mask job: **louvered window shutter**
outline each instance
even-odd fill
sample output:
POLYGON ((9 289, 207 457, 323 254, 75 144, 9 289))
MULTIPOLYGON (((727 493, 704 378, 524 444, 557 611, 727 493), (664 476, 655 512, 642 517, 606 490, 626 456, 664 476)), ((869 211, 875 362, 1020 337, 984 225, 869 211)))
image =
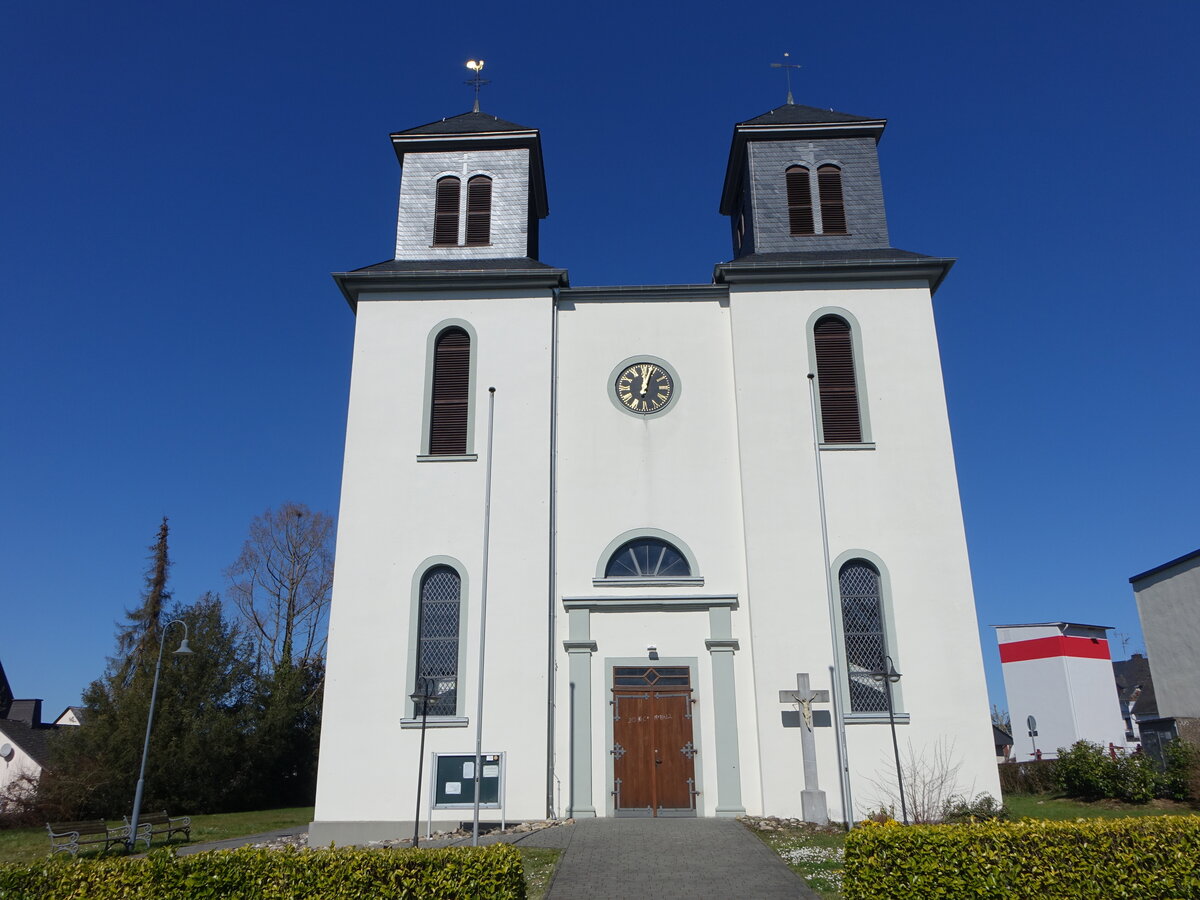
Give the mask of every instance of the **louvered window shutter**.
POLYGON ((486 176, 479 175, 471 178, 468 182, 468 189, 466 235, 466 245, 474 246, 486 245, 490 243, 490 223, 492 179, 486 176))
POLYGON ((438 179, 436 185, 433 246, 456 246, 458 242, 458 234, 460 199, 460 178, 449 176, 438 179))
POLYGON ((433 373, 429 455, 461 455, 467 453, 467 430, 469 406, 470 366, 470 338, 461 328, 449 328, 440 335, 435 346, 433 373))
POLYGON ((842 188, 841 169, 833 165, 823 165, 818 168, 818 187, 821 206, 822 224, 822 234, 848 234, 842 188))
POLYGON ((820 319, 814 327, 814 336, 822 427, 822 440, 826 443, 859 443, 862 439, 851 330, 848 324, 838 317, 827 316, 820 319))
POLYGON ((799 166, 792 166, 785 171, 790 230, 791 235, 811 235, 815 233, 809 169, 799 166))

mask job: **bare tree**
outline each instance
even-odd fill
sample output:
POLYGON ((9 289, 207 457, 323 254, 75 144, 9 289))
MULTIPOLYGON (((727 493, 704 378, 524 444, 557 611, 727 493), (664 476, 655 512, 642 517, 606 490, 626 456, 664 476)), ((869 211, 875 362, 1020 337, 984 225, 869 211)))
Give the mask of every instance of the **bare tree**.
POLYGON ((333 520, 327 513, 310 511, 306 505, 288 501, 275 510, 268 509, 250 523, 249 535, 236 562, 226 570, 231 595, 262 655, 272 669, 294 666, 302 668, 319 664, 324 658, 327 621, 333 577, 333 520))

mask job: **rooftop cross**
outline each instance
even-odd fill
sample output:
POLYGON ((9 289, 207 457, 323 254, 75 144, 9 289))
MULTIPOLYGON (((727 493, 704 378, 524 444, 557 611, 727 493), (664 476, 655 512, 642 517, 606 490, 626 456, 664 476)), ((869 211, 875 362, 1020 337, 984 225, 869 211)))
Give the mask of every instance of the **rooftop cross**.
POLYGON ((484 60, 480 59, 479 60, 471 59, 466 62, 466 67, 475 73, 473 78, 463 83, 473 85, 475 97, 474 101, 473 112, 480 113, 479 96, 481 86, 491 82, 481 78, 481 72, 484 66, 484 60))
POLYGON ((786 70, 787 84, 787 96, 786 103, 789 105, 794 105, 794 101, 791 86, 790 74, 792 69, 798 69, 802 67, 797 64, 792 64, 786 61, 790 58, 789 52, 784 53, 785 62, 779 63, 771 63, 771 68, 782 68, 786 70))

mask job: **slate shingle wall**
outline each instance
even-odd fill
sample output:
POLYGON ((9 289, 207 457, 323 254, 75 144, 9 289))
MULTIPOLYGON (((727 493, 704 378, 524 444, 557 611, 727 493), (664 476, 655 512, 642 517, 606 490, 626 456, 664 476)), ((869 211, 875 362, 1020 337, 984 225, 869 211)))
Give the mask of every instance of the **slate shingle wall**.
POLYGON ((421 153, 410 152, 405 155, 402 171, 395 258, 401 260, 417 260, 525 257, 528 249, 529 149, 516 149, 421 153), (491 244, 486 246, 433 247, 434 202, 436 181, 441 175, 456 174, 462 181, 460 208, 460 243, 464 238, 467 178, 477 174, 486 174, 492 178, 491 244))
MULTIPOLYGON (((890 247, 875 141, 870 137, 803 141, 751 141, 748 145, 748 182, 751 186, 754 215, 753 241, 747 241, 742 252, 772 253, 816 250, 882 248, 890 247), (791 165, 804 165, 813 170, 823 163, 835 163, 842 167, 843 196, 849 235, 790 235, 784 171, 791 165)), ((814 184, 814 205, 817 198, 814 184)))

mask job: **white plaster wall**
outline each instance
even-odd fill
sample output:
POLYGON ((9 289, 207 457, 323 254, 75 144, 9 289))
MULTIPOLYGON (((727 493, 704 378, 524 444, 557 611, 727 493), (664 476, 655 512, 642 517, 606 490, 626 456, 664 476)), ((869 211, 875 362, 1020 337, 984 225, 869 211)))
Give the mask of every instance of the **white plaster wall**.
MULTIPOLYGON (((508 752, 507 790, 509 818, 541 818, 545 810, 548 521, 550 345, 550 295, 526 296, 511 292, 485 299, 457 293, 359 302, 339 525, 316 811, 316 821, 412 821, 420 729, 400 729, 400 719, 409 713, 407 674, 414 571, 432 555, 457 558, 467 570, 465 610, 460 633, 467 643, 466 666, 459 679, 460 713, 470 720, 470 726, 428 730, 426 753, 474 751, 488 390, 497 387, 486 675, 488 710, 483 729, 484 752, 508 752), (477 462, 418 462, 424 403, 427 340, 432 329, 450 317, 469 321, 477 333, 474 421, 477 462)), ((458 821, 461 810, 434 816, 458 821)))
POLYGON ((1077 739, 1085 739, 1106 746, 1111 742, 1118 748, 1126 746, 1124 722, 1120 710, 1120 702, 1110 659, 1091 659, 1068 657, 1063 661, 1071 694, 1077 739))
MULTIPOLYGON (((874 450, 822 450, 831 559, 866 551, 882 560, 890 583, 895 632, 892 656, 902 676, 897 705, 912 718, 899 729, 902 751, 926 758, 939 748, 960 765, 956 777, 962 790, 999 792, 969 568, 929 291, 922 286, 880 284, 872 287, 783 290, 733 287, 730 298, 749 579, 749 614, 753 623, 765 810, 784 815, 800 814, 797 739, 780 726, 776 689, 794 687, 795 672, 811 672, 813 688, 828 688, 833 652, 821 540, 808 382, 807 323, 817 309, 847 309, 858 322, 864 368, 865 392, 874 450)), ((872 783, 894 780, 888 724, 849 724, 846 729, 856 815, 885 798, 872 783)), ((820 777, 834 818, 842 816, 833 730, 817 731, 820 777)))
MULTIPOLYGON (((1014 754, 1019 761, 1033 758, 1035 742, 1046 758, 1056 758, 1058 748, 1066 748, 1082 738, 1096 741, 1100 738, 1084 735, 1078 730, 1065 656, 1005 663, 1002 667, 1006 695, 1014 731, 1014 754), (1038 737, 1028 737, 1027 717, 1034 715, 1038 726, 1038 737)), ((1109 682, 1116 688, 1109 666, 1109 682)))
MULTIPOLYGON (((7 792, 10 786, 19 780, 23 774, 35 779, 40 777, 43 768, 37 763, 23 750, 17 742, 0 730, 0 746, 6 743, 11 745, 13 749, 12 755, 8 759, 0 758, 0 796, 7 792)), ((0 801, 0 809, 2 809, 2 801, 0 801)))
POLYGON ((1162 717, 1200 717, 1200 638, 1200 558, 1192 558, 1155 575, 1138 581, 1134 586, 1136 601, 1154 681, 1159 713, 1162 717))
MULTIPOLYGON (((558 501, 557 595, 561 597, 670 597, 688 594, 746 596, 727 306, 715 300, 610 300, 573 303, 559 312, 558 501), (672 533, 694 552, 703 586, 642 588, 593 586, 597 564, 609 543, 622 533, 645 526, 672 533), (614 407, 609 376, 618 362, 641 354, 663 359, 675 369, 679 382, 669 413, 637 418, 614 407)), ((606 815, 611 787, 605 716, 611 716, 611 675, 604 660, 619 657, 646 658, 646 646, 655 644, 661 658, 697 657, 699 667, 696 690, 701 772, 707 772, 698 805, 702 815, 713 815, 716 802, 711 662, 704 642, 711 634, 707 611, 659 613, 592 613, 592 636, 598 647, 592 658, 593 800, 599 815, 606 815)), ((732 612, 732 634, 742 642, 735 656, 735 680, 741 735, 742 798, 756 795, 758 778, 753 705, 752 636, 744 606, 732 612)), ((558 740, 556 754, 565 797, 570 723, 566 700, 570 686, 561 641, 568 637, 567 616, 559 617, 558 740)))

